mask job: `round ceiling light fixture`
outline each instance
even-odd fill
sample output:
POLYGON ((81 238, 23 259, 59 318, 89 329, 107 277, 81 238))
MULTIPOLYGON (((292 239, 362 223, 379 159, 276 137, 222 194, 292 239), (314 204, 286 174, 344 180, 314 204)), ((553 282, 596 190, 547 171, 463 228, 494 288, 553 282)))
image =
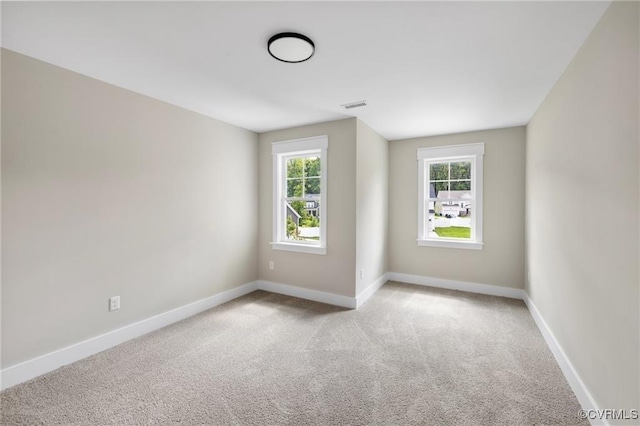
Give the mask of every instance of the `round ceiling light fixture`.
POLYGON ((303 62, 309 59, 313 56, 315 49, 315 45, 311 39, 299 33, 286 32, 273 35, 268 42, 268 51, 271 56, 280 61, 288 63, 298 63, 303 62))

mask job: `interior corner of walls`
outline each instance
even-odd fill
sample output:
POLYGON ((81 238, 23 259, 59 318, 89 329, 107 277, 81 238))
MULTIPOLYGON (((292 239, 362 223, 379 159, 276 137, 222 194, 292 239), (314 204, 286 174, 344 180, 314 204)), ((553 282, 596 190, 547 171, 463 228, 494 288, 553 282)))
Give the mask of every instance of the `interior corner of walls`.
POLYGON ((356 308, 359 308, 363 304, 379 290, 388 280, 388 273, 386 272, 383 274, 368 285, 365 288, 358 292, 355 298, 356 300, 356 308))
POLYGON ((355 296, 348 296, 316 290, 306 288, 282 283, 263 280, 257 281, 257 289, 273 293, 285 295, 298 298, 332 305, 351 309, 355 309, 357 305, 355 296))
POLYGON ((356 123, 356 136, 358 139, 358 141, 360 141, 359 136, 366 131, 368 131, 387 142, 388 144, 389 140, 388 139, 384 137, 377 131, 367 123, 363 120, 358 117, 355 117, 356 123))

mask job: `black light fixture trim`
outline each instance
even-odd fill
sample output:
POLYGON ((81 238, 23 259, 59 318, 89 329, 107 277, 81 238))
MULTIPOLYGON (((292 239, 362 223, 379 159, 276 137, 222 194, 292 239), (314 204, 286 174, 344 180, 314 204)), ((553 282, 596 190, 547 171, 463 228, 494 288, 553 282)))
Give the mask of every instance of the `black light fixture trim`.
POLYGON ((298 33, 290 32, 284 32, 273 35, 268 41, 268 51, 271 56, 275 59, 282 62, 289 63, 300 63, 309 60, 315 53, 315 45, 311 39, 304 35, 298 33), (312 51, 308 57, 298 61, 290 61, 282 59, 274 55, 271 51, 271 47, 272 43, 283 38, 293 38, 301 40, 306 42, 311 45, 312 51))

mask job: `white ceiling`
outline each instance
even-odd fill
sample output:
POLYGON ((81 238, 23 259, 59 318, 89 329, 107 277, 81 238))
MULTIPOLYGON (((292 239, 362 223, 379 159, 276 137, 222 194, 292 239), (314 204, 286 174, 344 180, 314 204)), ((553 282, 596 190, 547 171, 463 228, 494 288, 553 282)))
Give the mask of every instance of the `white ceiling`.
POLYGON ((356 115, 389 140, 526 124, 601 16, 610 2, 279 2, 196 2, 190 3, 142 2, 110 3, 83 2, 2 2, 2 47, 258 132, 349 117, 356 115), (287 64, 272 59, 265 46, 270 35, 286 30, 304 33, 315 41, 317 51, 310 61, 299 64, 287 64), (368 107, 346 111, 339 105, 367 99, 368 107))

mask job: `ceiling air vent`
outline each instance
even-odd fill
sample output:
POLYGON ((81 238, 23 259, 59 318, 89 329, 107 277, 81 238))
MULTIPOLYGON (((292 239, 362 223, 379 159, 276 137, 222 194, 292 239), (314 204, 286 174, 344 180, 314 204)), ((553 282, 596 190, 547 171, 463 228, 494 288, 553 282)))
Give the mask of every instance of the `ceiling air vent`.
POLYGON ((341 105, 343 107, 346 109, 351 109, 356 108, 363 107, 367 105, 365 100, 361 100, 363 101, 359 101, 341 105))

